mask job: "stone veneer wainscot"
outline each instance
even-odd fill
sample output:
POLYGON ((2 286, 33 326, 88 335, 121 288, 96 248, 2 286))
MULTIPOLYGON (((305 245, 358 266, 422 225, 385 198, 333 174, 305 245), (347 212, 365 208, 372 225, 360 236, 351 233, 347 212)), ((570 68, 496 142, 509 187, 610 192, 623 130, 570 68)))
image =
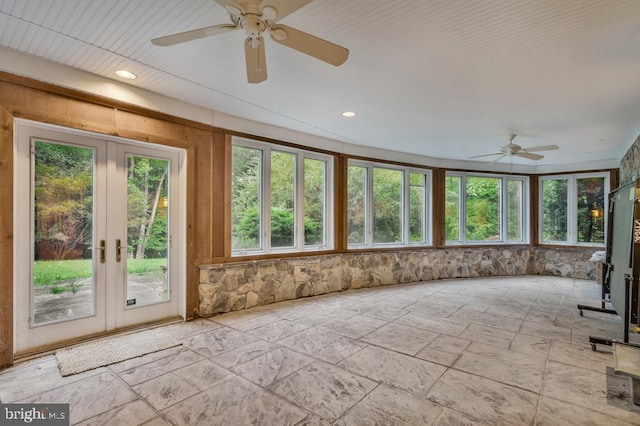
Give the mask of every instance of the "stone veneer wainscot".
POLYGON ((200 316, 245 309, 276 302, 346 290, 431 280, 493 276, 546 275, 569 277, 580 279, 595 279, 595 265, 589 261, 591 254, 598 249, 573 248, 507 247, 497 247, 426 249, 421 250, 343 254, 333 254, 281 259, 251 261, 214 265, 200 266, 199 301, 200 316))

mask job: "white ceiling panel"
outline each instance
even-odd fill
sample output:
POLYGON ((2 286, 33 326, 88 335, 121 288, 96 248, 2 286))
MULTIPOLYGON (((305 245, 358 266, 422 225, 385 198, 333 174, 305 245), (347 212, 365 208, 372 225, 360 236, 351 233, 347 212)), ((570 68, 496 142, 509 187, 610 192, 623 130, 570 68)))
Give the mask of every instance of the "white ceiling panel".
POLYGON ((230 22, 226 11, 214 0, 0 0, 0 46, 23 52, 115 80, 114 70, 125 68, 139 75, 132 85, 227 114, 370 147, 384 148, 450 160, 465 160, 472 156, 497 151, 508 142, 510 133, 518 133, 517 143, 523 146, 557 144, 561 148, 537 162, 515 158, 514 163, 543 166, 620 159, 640 130, 640 1, 634 0, 350 0, 316 0, 285 18, 282 23, 349 48, 349 60, 337 68, 276 43, 265 36, 268 79, 260 84, 247 84, 243 49, 244 31, 236 31, 168 47, 158 47, 149 42, 154 37, 230 22), (359 115, 349 120, 340 116, 344 110, 354 110, 359 115))

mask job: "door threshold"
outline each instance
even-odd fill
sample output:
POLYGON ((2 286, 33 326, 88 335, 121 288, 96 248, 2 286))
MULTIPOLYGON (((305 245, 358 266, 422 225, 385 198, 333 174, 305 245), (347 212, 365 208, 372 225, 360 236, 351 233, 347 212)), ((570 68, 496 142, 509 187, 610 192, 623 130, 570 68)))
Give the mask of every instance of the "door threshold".
POLYGON ((26 351, 14 354, 13 364, 15 365, 30 360, 55 353, 59 349, 118 335, 124 335, 177 323, 185 321, 182 317, 178 316, 146 323, 134 325, 106 332, 98 333, 60 342, 55 344, 43 346, 26 351))

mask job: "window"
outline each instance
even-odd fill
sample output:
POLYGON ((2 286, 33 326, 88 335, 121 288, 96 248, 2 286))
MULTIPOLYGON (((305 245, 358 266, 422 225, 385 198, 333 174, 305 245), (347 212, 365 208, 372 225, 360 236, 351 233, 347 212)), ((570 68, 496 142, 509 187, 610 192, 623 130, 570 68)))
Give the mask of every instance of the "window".
POLYGON ((528 235, 526 231, 527 217, 527 205, 528 183, 527 178, 519 177, 457 173, 451 172, 446 175, 445 188, 445 230, 446 242, 450 244, 487 243, 527 243, 528 235))
POLYGON ((348 198, 347 221, 348 244, 350 248, 378 246, 426 245, 430 244, 430 171, 357 161, 349 161, 347 180, 347 194, 348 198))
POLYGON ((330 211, 331 201, 328 194, 331 182, 333 160, 331 156, 277 146, 234 137, 232 152, 232 254, 241 255, 291 251, 327 249, 331 247, 330 211))
POLYGON ((589 245, 603 245, 605 241, 606 218, 605 213, 608 209, 608 200, 606 196, 609 186, 609 173, 599 173, 597 174, 586 174, 540 177, 540 230, 540 242, 550 244, 589 245))

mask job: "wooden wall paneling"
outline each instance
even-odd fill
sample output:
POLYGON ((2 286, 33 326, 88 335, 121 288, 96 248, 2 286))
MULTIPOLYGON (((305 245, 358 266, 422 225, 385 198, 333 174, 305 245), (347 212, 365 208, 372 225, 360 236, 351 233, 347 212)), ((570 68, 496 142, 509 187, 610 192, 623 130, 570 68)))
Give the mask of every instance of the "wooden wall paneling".
POLYGON ((212 155, 213 136, 211 131, 206 131, 198 129, 187 128, 188 148, 189 158, 187 159, 188 181, 187 208, 194 233, 193 238, 193 259, 202 259, 212 257, 212 225, 211 214, 213 194, 211 183, 212 169, 211 159, 212 155))
POLYGON ((26 87, 0 81, 0 93, 2 93, 2 104, 14 117, 63 126, 76 129, 88 130, 111 135, 115 134, 115 117, 113 108, 67 98, 26 87))
POLYGON ((0 368, 13 364, 13 237, 13 115, 0 104, 0 200, 3 200, 0 204, 0 368))
POLYGON ((196 241, 196 235, 198 235, 198 231, 204 232, 204 230, 198 230, 196 224, 197 209, 195 203, 190 203, 190 200, 195 200, 196 192, 195 176, 196 172, 197 155, 196 150, 192 149, 186 151, 187 174, 186 195, 186 234, 185 238, 186 250, 186 278, 185 311, 187 320, 193 319, 198 317, 199 302, 198 288, 199 282, 199 269, 194 263, 194 259, 196 255, 196 247, 200 246, 196 241))
POLYGON ((334 249, 338 251, 346 251, 347 247, 347 207, 348 203, 347 182, 347 175, 348 159, 344 154, 334 155, 334 189, 333 193, 334 211, 334 249))
POLYGON ((530 208, 529 207, 530 215, 530 221, 529 225, 530 235, 530 244, 534 246, 539 246, 539 193, 540 189, 539 180, 538 176, 529 176, 530 184, 529 186, 530 190, 530 202, 529 200, 530 208))
POLYGON ((214 176, 214 180, 216 184, 214 189, 216 194, 223 194, 223 205, 216 204, 216 208, 214 211, 218 212, 218 219, 214 218, 216 226, 214 236, 215 240, 221 240, 223 243, 222 252, 215 251, 223 257, 230 257, 232 248, 232 175, 233 171, 232 156, 232 136, 228 135, 215 135, 214 140, 217 148, 214 160, 214 164, 218 171, 214 176), (220 230, 219 226, 223 227, 220 230), (221 145, 222 149, 218 146, 221 145))
POLYGON ((116 110, 116 128, 118 136, 141 141, 155 143, 182 148, 188 148, 187 137, 187 127, 183 125, 165 121, 161 119, 142 116, 138 114, 126 111, 116 110))
POLYGON ((612 169, 614 170, 610 170, 610 186, 609 191, 611 191, 619 187, 620 183, 619 178, 619 169, 612 169))
POLYGON ((445 198, 446 194, 445 187, 445 170, 441 169, 434 169, 432 175, 432 197, 432 244, 436 247, 441 247, 445 245, 445 198))
POLYGON ((210 257, 222 257, 230 255, 227 251, 228 240, 225 230, 226 224, 231 212, 227 211, 228 205, 228 193, 227 186, 230 185, 227 175, 227 157, 228 153, 227 138, 224 134, 218 133, 214 133, 212 137, 211 150, 208 156, 211 172, 207 178, 206 184, 213 197, 208 208, 209 218, 212 225, 212 232, 209 237, 211 246, 211 250, 210 257))

